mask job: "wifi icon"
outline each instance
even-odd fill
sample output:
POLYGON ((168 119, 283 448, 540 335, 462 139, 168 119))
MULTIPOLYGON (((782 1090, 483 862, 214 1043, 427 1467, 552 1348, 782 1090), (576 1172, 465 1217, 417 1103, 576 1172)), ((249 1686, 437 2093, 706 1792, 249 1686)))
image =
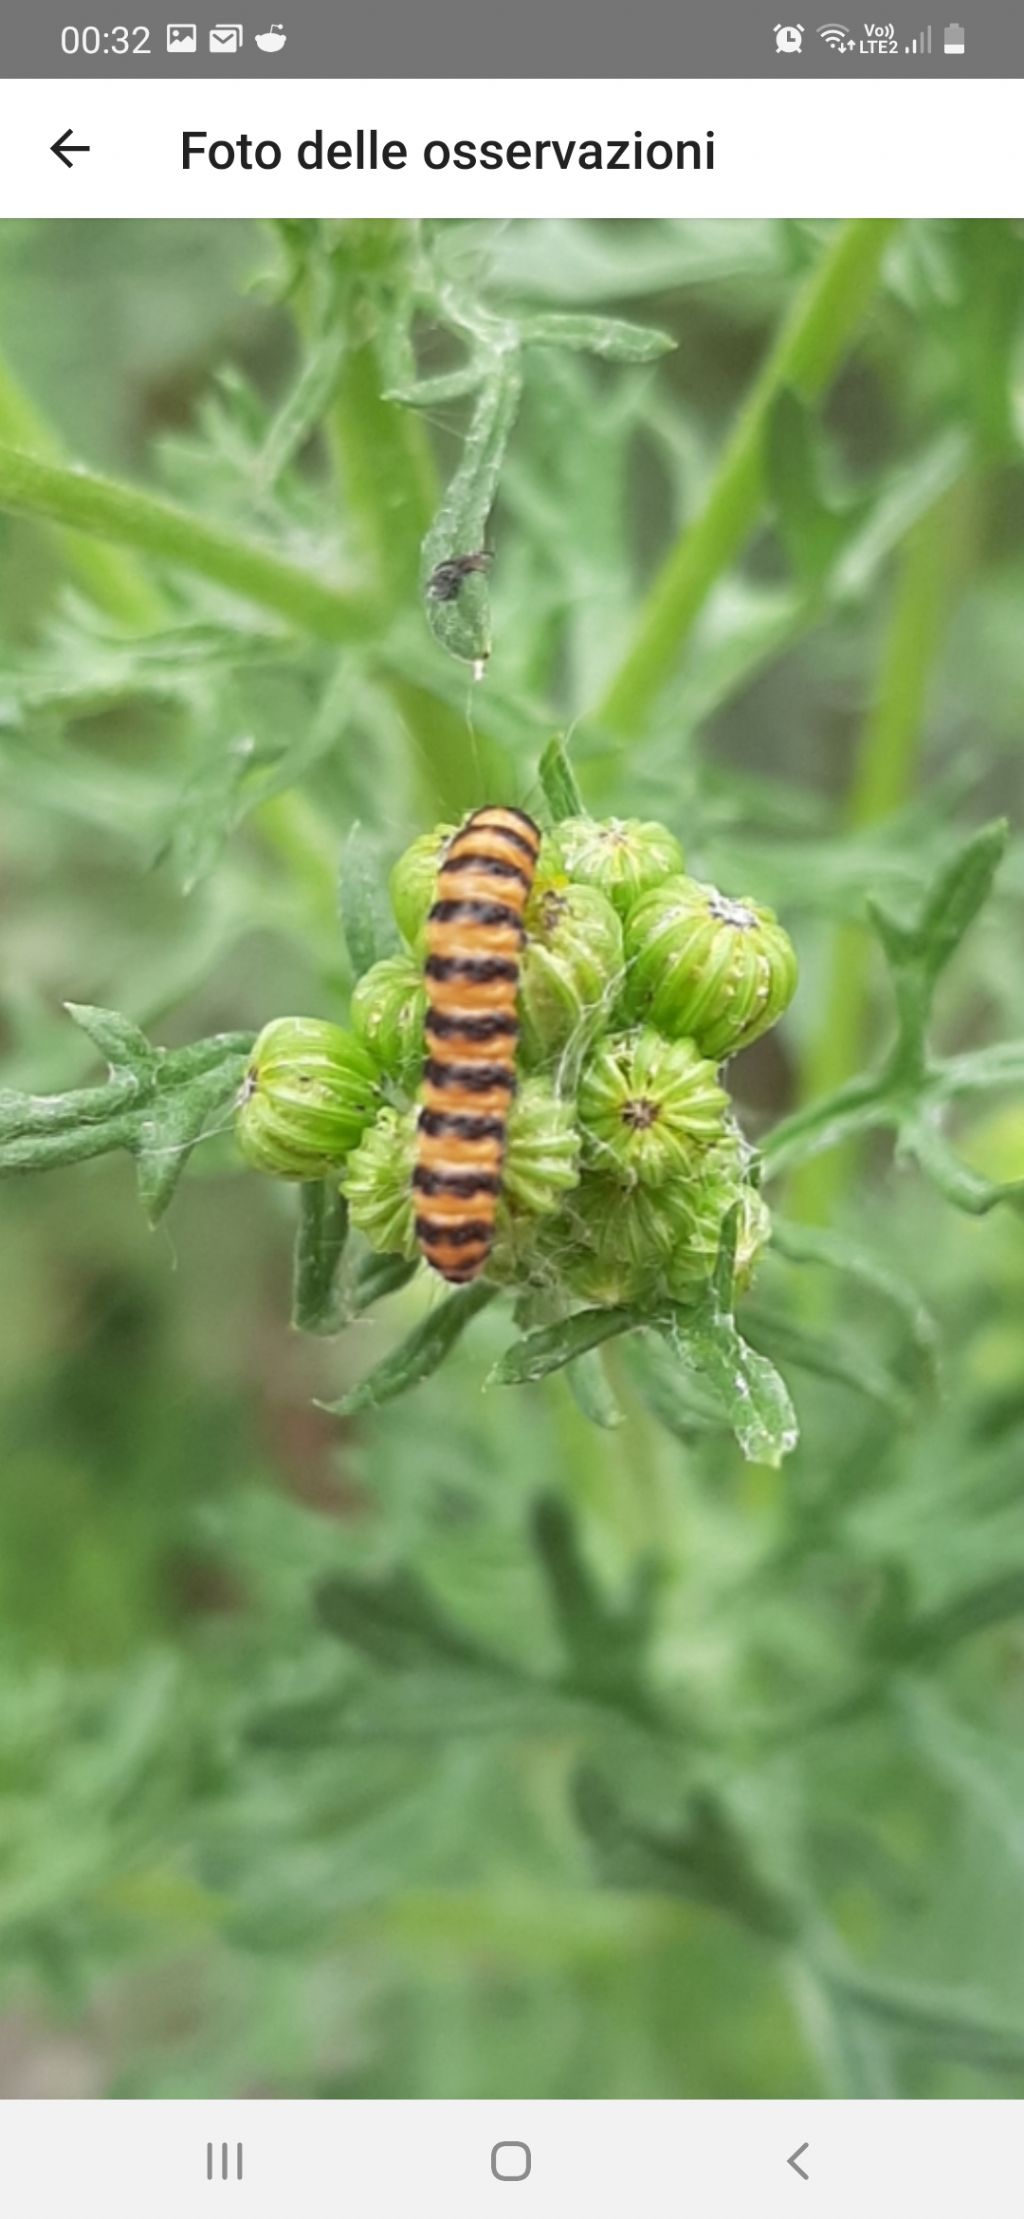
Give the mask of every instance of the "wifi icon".
POLYGON ((837 52, 845 51, 848 43, 851 39, 851 34, 847 27, 840 24, 831 23, 819 27, 818 34, 827 45, 837 52))

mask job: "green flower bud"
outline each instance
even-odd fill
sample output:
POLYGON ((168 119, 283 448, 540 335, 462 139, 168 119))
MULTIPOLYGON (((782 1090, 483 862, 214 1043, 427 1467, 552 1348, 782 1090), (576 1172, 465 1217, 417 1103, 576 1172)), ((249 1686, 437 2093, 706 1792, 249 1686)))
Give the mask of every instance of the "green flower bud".
POLYGON ((587 1302, 608 1306, 637 1303, 655 1307, 664 1290, 674 1245, 681 1239, 680 1225, 685 1219, 681 1182, 673 1182, 656 1191, 639 1185, 627 1190, 619 1181, 590 1172, 582 1180, 567 1209, 562 1264, 566 1284, 587 1302))
POLYGON ((728 1112, 728 1097, 717 1081, 716 1066, 702 1058, 690 1040, 667 1041, 650 1028, 609 1036, 597 1048, 581 1079, 577 1105, 589 1162, 604 1173, 655 1187, 696 1168, 702 1151, 721 1138, 728 1112))
POLYGON ((427 998, 422 970, 408 954, 386 958, 371 967, 358 982, 352 993, 350 1015, 353 1029, 373 1055, 381 1070, 407 1090, 416 1088, 424 1055, 424 1022, 427 998))
POLYGON ((365 1045, 352 1034, 325 1020, 281 1017, 266 1026, 257 1039, 239 1098, 236 1130, 241 1151, 252 1167, 284 1177, 303 1179, 322 1178, 342 1163, 376 1113, 379 1098, 377 1069, 365 1045))
POLYGON ((771 1027, 789 1004, 797 982, 797 963, 792 944, 772 911, 751 902, 730 900, 712 887, 682 876, 670 879, 640 900, 627 921, 628 1008, 634 1016, 648 1020, 671 1038, 692 1037, 703 1054, 718 1062, 738 1051, 771 1027))
POLYGON ((393 867, 389 881, 390 896, 395 918, 406 941, 414 948, 419 942, 428 913, 434 901, 437 875, 443 855, 457 827, 444 822, 417 838, 406 850, 393 867))
POLYGON ((713 1273, 719 1252, 723 1222, 734 1204, 739 1204, 735 1249, 734 1288, 741 1295, 750 1283, 760 1253, 771 1237, 771 1214, 760 1192, 743 1179, 743 1148, 730 1141, 708 1152, 698 1178, 689 1186, 682 1201, 688 1220, 686 1235, 672 1251, 666 1278, 667 1290, 675 1301, 698 1299, 713 1273))
POLYGON ((669 1179, 657 1190, 639 1185, 628 1189, 602 1172, 586 1172, 560 1223, 564 1276, 574 1291, 588 1301, 610 1305, 638 1302, 653 1309, 667 1302, 693 1303, 705 1295, 718 1258, 723 1223, 732 1206, 739 1203, 734 1282, 738 1294, 747 1288, 759 1255, 770 1236, 771 1219, 766 1203, 747 1178, 750 1152, 734 1126, 697 1159, 694 1172, 669 1179))
POLYGON ((553 1274, 544 1252, 543 1234, 579 1181, 580 1140, 572 1104, 559 1098, 549 1081, 536 1076, 522 1081, 509 1115, 507 1148, 503 1172, 503 1188, 497 1211, 495 1244, 487 1265, 488 1276, 506 1283, 532 1283, 538 1276, 547 1281, 553 1274))
MULTIPOLYGON (((413 842, 396 863, 390 875, 389 886, 392 908, 402 934, 412 949, 422 948, 424 927, 435 898, 437 877, 445 852, 458 827, 450 824, 440 824, 413 842)), ((549 833, 542 837, 534 878, 534 896, 539 895, 554 885, 564 886, 565 873, 557 838, 549 833)))
POLYGON ((415 1234, 412 1177, 415 1161, 417 1112, 384 1108, 350 1156, 340 1184, 349 1204, 350 1220, 377 1251, 413 1259, 418 1253, 415 1234))
POLYGON ((654 821, 612 819, 603 821, 582 817, 563 820, 556 829, 567 873, 573 881, 593 886, 607 896, 623 920, 642 894, 683 870, 684 858, 678 842, 666 828, 654 821))
POLYGON ((566 1193, 576 1187, 579 1177, 580 1140, 571 1103, 561 1100, 547 1080, 536 1076, 522 1082, 509 1114, 506 1156, 503 1171, 503 1206, 518 1215, 544 1216, 559 1210, 566 1193))
POLYGON ((602 1026, 621 985, 623 966, 621 926, 612 904, 596 888, 580 885, 548 883, 535 890, 526 910, 527 939, 520 976, 519 1003, 522 1054, 526 1065, 551 1064, 561 1058, 576 1065, 602 1026))

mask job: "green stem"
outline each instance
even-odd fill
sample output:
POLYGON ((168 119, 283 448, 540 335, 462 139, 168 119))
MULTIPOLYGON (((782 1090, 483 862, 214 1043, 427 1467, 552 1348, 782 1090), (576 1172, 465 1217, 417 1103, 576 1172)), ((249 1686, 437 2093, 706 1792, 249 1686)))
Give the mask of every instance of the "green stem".
MULTIPOLYGON (((345 226, 338 310, 347 324, 348 342, 328 425, 329 442, 348 521, 381 598, 396 612, 419 605, 420 549, 442 497, 424 419, 413 409, 383 398, 390 377, 383 331, 396 285, 396 270, 414 253, 414 229, 411 225, 373 221, 345 226)), ((386 682, 408 734, 424 814, 456 815, 487 797, 480 792, 479 742, 475 746, 465 718, 408 679, 392 674, 386 682)))
POLYGON ((381 329, 396 279, 396 265, 403 266, 412 251, 412 226, 377 221, 347 224, 344 239, 345 268, 341 307, 347 329, 347 342, 329 425, 332 452, 344 496, 346 518, 354 527, 364 555, 391 601, 400 605, 418 586, 420 547, 439 500, 439 485, 424 421, 415 411, 383 398, 388 379, 381 329))
MULTIPOLYGON (((914 527, 904 543, 874 697, 865 721, 845 813, 845 826, 851 837, 863 833, 903 807, 913 791, 930 685, 942 642, 954 575, 959 566, 964 536, 965 504, 974 489, 962 479, 914 527)), ((860 1067, 866 1050, 873 946, 866 925, 845 921, 836 929, 825 1001, 826 1021, 809 1047, 801 1073, 800 1102, 807 1106, 843 1087, 860 1067)), ((795 1177, 789 1200, 792 1213, 810 1223, 832 1218, 853 1161, 848 1149, 817 1156, 795 1177)))
POLYGON ((337 642, 366 636, 373 628, 374 612, 365 599, 326 584, 306 571, 199 519, 169 502, 94 474, 53 464, 26 453, 0 445, 0 508, 17 515, 39 518, 94 538, 137 549, 170 565, 201 576, 258 605, 279 614, 319 638, 337 642))
POLYGON ((599 722, 629 735, 639 728, 673 670, 681 648, 714 583, 737 555, 756 521, 764 500, 762 453, 764 428, 772 404, 783 387, 791 387, 810 399, 822 390, 835 371, 875 288, 883 253, 895 226, 893 220, 851 220, 839 230, 787 316, 729 440, 701 512, 681 536, 653 584, 631 644, 596 714, 599 722))
MULTIPOLYGON (((161 619, 161 602, 151 585, 117 551, 78 534, 60 532, 59 537, 66 559, 93 603, 131 629, 155 630, 161 619)), ((8 366, 0 358, 0 442, 60 465, 62 458, 59 442, 8 366)))
MULTIPOLYGON (((59 530, 59 539, 66 558, 92 602, 132 631, 144 633, 163 627, 169 620, 164 594, 115 548, 76 530, 59 530)), ((304 795, 292 791, 268 802, 258 814, 263 832, 286 853, 297 877, 303 881, 319 914, 333 931, 336 924, 336 862, 329 838, 304 795)), ((0 438, 19 451, 15 458, 23 470, 33 456, 52 467, 49 475, 71 481, 72 490, 80 481, 80 474, 61 466, 61 445, 51 426, 21 388, 6 364, 0 359, 0 438)), ((202 527, 187 519, 190 540, 202 535, 202 527)), ((177 526, 182 512, 171 510, 177 526)), ((153 502, 148 506, 159 511, 165 505, 153 502)))

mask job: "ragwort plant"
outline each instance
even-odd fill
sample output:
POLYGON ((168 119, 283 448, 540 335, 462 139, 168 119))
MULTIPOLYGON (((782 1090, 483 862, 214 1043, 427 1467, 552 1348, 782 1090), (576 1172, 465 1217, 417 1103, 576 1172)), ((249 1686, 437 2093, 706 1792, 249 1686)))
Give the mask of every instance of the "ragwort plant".
MULTIPOLYGON (((0 1094, 0 1169, 21 1174, 127 1150, 150 1221, 162 1219, 185 1168, 247 1166, 295 1190, 294 1325, 324 1342, 342 1379, 320 1399, 363 1427, 380 1475, 380 1541, 348 1565, 286 1505, 252 1509, 226 1544, 264 1602, 241 1690, 228 1656, 182 1687, 154 1663, 133 1708, 125 1686, 86 1688, 68 1712, 77 1756, 60 1797, 27 1760, 20 1853, 44 1874, 34 1915, 9 1912, 15 1956, 84 1994, 97 1955, 130 1947, 134 1874, 161 1875, 167 1834, 179 1841, 198 1924, 289 1959, 336 1944, 349 1910, 396 1935, 407 1895, 441 1927, 465 1880, 445 1813, 466 1751, 480 1751, 474 1838, 482 1870, 509 1814, 508 1751, 556 1898, 585 1957, 590 1915, 564 1910, 585 1866, 623 1924, 647 1901, 651 1946, 691 1979, 689 1910, 726 1914, 743 1940, 739 1992, 770 1974, 803 2030, 793 2084, 860 2094, 933 2091, 1024 2068, 1024 2032, 992 1983, 974 1990, 949 1950, 933 1983, 857 1924, 857 1889, 900 1920, 899 1801, 885 1774, 899 1756, 996 1775, 946 1688, 961 1643, 1013 1619, 1024 1591, 999 1520, 982 1538, 952 1465, 937 1508, 917 1473, 887 1503, 871 1491, 905 1428, 938 1433, 935 1325, 881 1243, 851 1235, 851 1200, 876 1177, 881 1134, 932 1216, 1019 1208, 1022 1181, 981 1171, 951 1138, 960 1105, 1020 1086, 1024 1042, 940 1044, 943 982, 990 894, 1008 836, 1002 822, 951 835, 948 791, 914 801, 915 748, 978 490, 1020 465, 1011 389, 1024 281, 1014 226, 919 231, 875 222, 774 233, 782 322, 730 431, 709 462, 661 387, 662 333, 603 313, 606 298, 710 280, 695 227, 646 227, 636 272, 596 233, 556 310, 527 232, 468 246, 465 227, 279 225, 272 295, 294 318, 300 367, 276 411, 232 373, 155 494, 75 468, 11 376, 0 389, 0 506, 50 528, 71 590, 7 675, 10 761, 36 800, 97 824, 118 784, 129 850, 164 855, 181 890, 226 889, 180 969, 179 993, 215 979, 254 920, 319 979, 319 1015, 247 978, 239 1024, 184 1046, 154 1046, 151 1022, 176 998, 145 945, 119 1010, 68 1004, 108 1075, 78 1088, 0 1094), (424 1017, 423 926, 450 831, 484 799, 526 805, 544 830, 521 973, 519 1071, 493 1257, 474 1284, 445 1294, 417 1258, 410 1180, 424 1017), (838 836, 765 780, 723 779, 693 738, 826 623, 855 628, 887 598, 879 679, 838 836), (911 461, 844 483, 819 408, 848 357, 909 316, 934 333, 935 432, 911 461), (803 1078, 787 1115, 751 1115, 733 1059, 784 1015, 797 979, 779 904, 814 978, 793 1005, 803 1078), (646 588, 630 556, 626 494, 641 441, 684 518, 646 588), (79 751, 78 735, 107 713, 138 717, 174 757, 167 783, 79 751), (448 1464, 412 1503, 411 1426, 420 1402, 439 1419, 448 1464), (76 1802, 103 1811, 83 1874, 63 1874, 49 1849, 76 1802), (845 1747, 894 1813, 888 1835, 842 1787, 845 1747), (867 927, 885 964, 890 1021, 876 1050, 867 927), (515 1451, 492 1475, 504 1391, 520 1395, 515 1451), (386 1348, 353 1382, 350 1352, 380 1312, 386 1348), (539 1744, 559 1767, 558 1818, 530 1761, 539 1744), (97 1718, 122 1760, 90 1786, 97 1718), (770 519, 775 565, 738 567, 770 519), (281 1557, 313 1592, 298 1629, 281 1557), (797 1445, 796 1403, 811 1410, 813 1451, 802 1470, 797 1445), (453 561, 494 545, 449 591, 453 561), (282 1811, 268 1861, 261 1812, 282 1811), (755 1469, 744 1494, 730 1440, 755 1469)), ((601 2052, 584 2090, 545 2051, 534 2093, 639 2092, 601 2052)), ((952 1428, 966 1472, 977 1453, 969 1411, 952 1428)), ((395 2063, 420 2093, 469 2092, 395 2063)), ((505 1948, 499 1900, 483 1946, 505 1948)))

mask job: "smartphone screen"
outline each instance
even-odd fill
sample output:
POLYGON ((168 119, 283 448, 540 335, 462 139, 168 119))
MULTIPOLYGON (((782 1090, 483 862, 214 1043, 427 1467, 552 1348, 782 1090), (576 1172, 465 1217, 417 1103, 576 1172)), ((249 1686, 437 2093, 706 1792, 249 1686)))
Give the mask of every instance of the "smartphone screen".
POLYGON ((89 20, 46 0, 7 19, 0 201, 0 2180, 15 2212, 103 2214, 608 2215, 1015 2211, 1024 2074, 1023 949, 1024 233, 1019 215, 1021 22, 986 0, 960 21, 771 21, 769 10, 389 1, 350 18, 295 0, 241 21, 89 20))

